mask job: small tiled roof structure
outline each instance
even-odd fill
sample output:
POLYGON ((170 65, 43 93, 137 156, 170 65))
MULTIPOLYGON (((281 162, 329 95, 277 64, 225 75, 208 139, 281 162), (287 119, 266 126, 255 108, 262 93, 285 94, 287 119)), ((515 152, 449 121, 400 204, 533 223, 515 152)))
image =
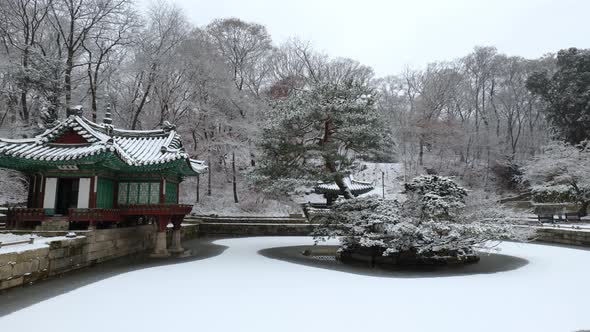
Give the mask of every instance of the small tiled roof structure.
MULTIPOLYGON (((371 182, 359 181, 352 178, 352 176, 343 178, 345 183, 351 191, 354 196, 356 196, 367 193, 371 191, 375 188, 374 184, 371 182)), ((341 191, 339 187, 334 183, 327 183, 319 182, 315 187, 315 193, 320 194, 335 196, 341 195, 341 191)))
POLYGON ((151 172, 159 170, 176 169, 183 175, 196 175, 204 172, 207 168, 202 161, 191 159, 189 155, 184 149, 180 137, 173 126, 166 122, 162 129, 150 130, 128 130, 116 129, 109 122, 97 124, 79 115, 71 115, 64 121, 59 123, 54 127, 33 138, 19 139, 10 139, 0 138, 0 167, 6 167, 25 171, 39 168, 71 165, 98 164, 114 170, 138 172, 147 171, 151 172))

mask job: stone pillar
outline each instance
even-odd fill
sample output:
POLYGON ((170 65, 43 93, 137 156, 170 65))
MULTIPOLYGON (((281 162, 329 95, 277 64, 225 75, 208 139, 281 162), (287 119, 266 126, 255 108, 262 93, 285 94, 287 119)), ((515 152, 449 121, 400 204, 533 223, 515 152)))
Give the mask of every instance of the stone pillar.
POLYGON ((170 220, 170 216, 159 216, 157 224, 158 228, 156 235, 154 252, 149 256, 158 258, 161 257, 166 257, 171 256, 167 249, 166 229, 168 224, 170 220))
POLYGON ((173 231, 171 249, 170 247, 170 252, 175 254, 186 255, 190 254, 190 252, 188 252, 182 247, 181 240, 181 225, 183 218, 181 217, 173 217, 172 224, 173 222, 173 231))

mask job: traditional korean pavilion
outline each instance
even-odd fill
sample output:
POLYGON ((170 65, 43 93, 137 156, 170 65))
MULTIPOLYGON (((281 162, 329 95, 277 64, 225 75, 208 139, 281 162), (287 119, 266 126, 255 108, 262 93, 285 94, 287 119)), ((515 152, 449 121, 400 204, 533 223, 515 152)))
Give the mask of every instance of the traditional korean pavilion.
POLYGON ((156 245, 156 254, 167 255, 165 232, 168 224, 172 222, 174 231, 172 250, 180 250, 180 225, 185 215, 191 212, 192 206, 179 204, 179 185, 185 176, 196 176, 207 169, 203 162, 191 159, 184 149, 180 138, 173 125, 166 123, 158 130, 125 130, 113 128, 109 109, 102 123, 94 123, 82 116, 81 110, 70 111, 67 119, 34 138, 18 139, 0 139, 0 166, 21 171, 29 178, 29 194, 26 208, 11 208, 8 213, 7 228, 18 229, 40 227, 55 224, 77 229, 84 227, 102 228, 124 223, 129 225, 151 222, 157 224, 158 230, 156 245))
MULTIPOLYGON (((332 205, 333 202, 337 200, 338 196, 341 196, 342 194, 341 190, 336 183, 325 183, 321 182, 316 185, 314 189, 316 194, 322 194, 327 201, 327 205, 332 205)), ((355 180, 352 176, 349 176, 344 178, 345 183, 355 197, 372 191, 375 187, 372 182, 368 182, 355 180)))

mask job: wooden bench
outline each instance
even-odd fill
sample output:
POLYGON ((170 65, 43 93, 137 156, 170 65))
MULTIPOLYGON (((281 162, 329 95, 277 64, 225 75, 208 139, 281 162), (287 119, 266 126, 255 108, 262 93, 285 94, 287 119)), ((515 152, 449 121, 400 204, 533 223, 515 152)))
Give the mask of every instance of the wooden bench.
POLYGON ((554 214, 539 214, 538 217, 538 222, 542 223, 547 222, 551 223, 560 222, 580 222, 581 218, 578 212, 568 212, 564 213, 561 213, 553 215, 554 214))
POLYGON ((541 223, 548 222, 552 223, 554 222, 554 218, 553 214, 547 215, 549 214, 541 214, 543 215, 538 215, 538 221, 541 223))

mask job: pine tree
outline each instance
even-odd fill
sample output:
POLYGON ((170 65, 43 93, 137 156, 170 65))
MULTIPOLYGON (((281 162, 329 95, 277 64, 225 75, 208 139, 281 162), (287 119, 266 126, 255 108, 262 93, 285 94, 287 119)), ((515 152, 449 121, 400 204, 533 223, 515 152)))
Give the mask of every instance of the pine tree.
POLYGON ((372 156, 392 146, 389 134, 374 104, 373 90, 365 85, 350 80, 339 84, 321 84, 305 90, 292 91, 288 97, 274 103, 263 131, 260 147, 263 157, 257 171, 258 178, 273 184, 278 191, 286 192, 293 189, 293 179, 313 182, 320 180, 332 180, 339 186, 344 197, 348 199, 353 197, 343 178, 352 171, 358 158, 372 156))
POLYGON ((579 50, 575 48, 559 51, 557 58, 557 71, 550 76, 547 71, 534 73, 527 79, 527 88, 534 93, 542 97, 547 104, 546 112, 547 118, 554 126, 559 136, 571 144, 577 144, 590 138, 590 50, 579 50))

